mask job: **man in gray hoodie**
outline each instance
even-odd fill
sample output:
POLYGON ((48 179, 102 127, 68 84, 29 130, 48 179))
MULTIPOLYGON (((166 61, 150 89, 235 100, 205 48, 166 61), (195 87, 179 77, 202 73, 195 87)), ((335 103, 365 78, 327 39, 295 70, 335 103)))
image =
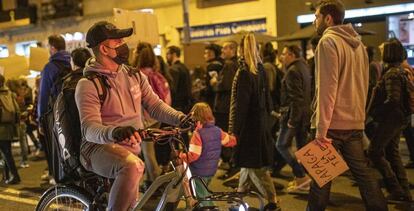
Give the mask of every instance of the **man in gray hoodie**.
POLYGON ((144 170, 144 164, 138 157, 141 139, 137 132, 138 128, 143 128, 141 113, 143 108, 155 119, 169 124, 176 125, 180 123, 180 119, 184 117, 184 114, 173 109, 163 102, 153 91, 145 75, 127 66, 129 50, 122 38, 132 35, 132 29, 117 29, 113 24, 103 21, 95 24, 88 30, 86 38, 88 45, 94 52, 95 58, 89 60, 84 70, 84 74, 98 74, 104 78, 105 87, 98 88, 92 80, 84 78, 79 81, 76 88, 75 99, 79 111, 83 138, 82 142, 80 159, 82 164, 86 169, 102 176, 115 179, 109 195, 108 210, 117 210, 124 211, 135 206, 138 195, 139 182, 144 170), (102 89, 106 90, 106 97, 102 100, 102 89))
MULTIPOLYGON (((362 142, 365 118, 365 108, 368 89, 368 58, 364 47, 357 33, 350 24, 343 25, 344 15, 344 5, 338 0, 320 0, 316 11, 314 24, 318 33, 322 36, 315 53, 316 75, 316 91, 313 106, 314 112, 311 123, 316 132, 315 140, 320 144, 332 144, 343 156, 358 184, 362 198, 365 204, 366 210, 388 210, 385 198, 373 176, 373 170, 367 166, 367 159, 363 152, 362 142)), ((331 183, 326 184, 321 188, 314 182, 312 182, 308 203, 308 210, 313 211, 325 210, 329 199, 331 183)))

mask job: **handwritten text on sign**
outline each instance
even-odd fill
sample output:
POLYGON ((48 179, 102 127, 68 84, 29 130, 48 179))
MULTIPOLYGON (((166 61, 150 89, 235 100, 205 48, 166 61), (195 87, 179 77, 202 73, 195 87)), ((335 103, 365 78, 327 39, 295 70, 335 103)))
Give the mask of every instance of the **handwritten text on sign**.
POLYGON ((339 154, 331 144, 327 144, 323 146, 320 146, 313 141, 308 144, 296 152, 295 154, 297 158, 320 187, 324 186, 327 183, 347 170, 348 170, 348 166, 339 154))

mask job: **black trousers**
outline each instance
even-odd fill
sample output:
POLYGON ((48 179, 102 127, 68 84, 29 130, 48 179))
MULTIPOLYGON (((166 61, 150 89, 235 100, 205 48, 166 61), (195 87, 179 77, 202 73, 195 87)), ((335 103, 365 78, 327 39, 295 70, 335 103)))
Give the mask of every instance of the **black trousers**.
POLYGON ((13 176, 13 177, 17 177, 20 178, 15 163, 12 153, 11 146, 11 141, 0 141, 0 151, 5 161, 5 165, 4 172, 5 179, 8 179, 13 176))
MULTIPOLYGON (((364 202, 366 210, 384 211, 388 210, 387 207, 386 201, 377 181, 374 179, 373 170, 368 165, 367 159, 363 150, 363 130, 329 130, 327 136, 333 140, 332 144, 342 155, 345 161, 349 167, 352 174, 357 182, 363 202, 364 202)), ((307 211, 322 211, 326 209, 329 199, 330 191, 332 182, 327 183, 321 189, 314 180, 311 185, 308 201, 307 211)))

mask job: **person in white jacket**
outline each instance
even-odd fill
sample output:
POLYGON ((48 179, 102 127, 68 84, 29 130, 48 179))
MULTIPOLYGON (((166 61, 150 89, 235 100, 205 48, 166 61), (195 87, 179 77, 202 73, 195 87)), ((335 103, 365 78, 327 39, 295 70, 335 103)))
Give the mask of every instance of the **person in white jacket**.
MULTIPOLYGON (((316 75, 316 92, 313 104, 312 127, 316 130, 315 141, 321 144, 332 144, 343 156, 358 184, 362 198, 365 204, 366 210, 388 210, 385 198, 373 176, 373 170, 367 166, 367 159, 364 154, 362 142, 365 118, 365 108, 368 89, 368 59, 365 48, 351 24, 343 24, 344 16, 344 5, 338 0, 321 0, 316 8, 314 24, 318 33, 322 36, 315 53, 316 75)), ((331 183, 326 184, 322 188, 312 181, 307 210, 320 211, 326 208, 329 198, 331 183)))

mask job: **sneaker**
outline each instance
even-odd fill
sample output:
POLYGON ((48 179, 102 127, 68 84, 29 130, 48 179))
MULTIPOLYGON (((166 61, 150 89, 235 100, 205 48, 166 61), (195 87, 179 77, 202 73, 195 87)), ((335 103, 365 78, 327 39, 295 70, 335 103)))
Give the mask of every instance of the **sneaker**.
POLYGON ((404 194, 391 193, 393 194, 389 194, 386 198, 388 202, 388 203, 393 204, 398 204, 411 202, 410 197, 404 194))
POLYGON ((309 191, 310 189, 310 184, 312 180, 307 176, 300 178, 296 178, 296 179, 288 183, 288 187, 287 190, 288 192, 303 191, 309 191))
POLYGON ((19 184, 21 181, 19 176, 13 176, 10 178, 11 179, 5 180, 5 184, 10 185, 12 185, 19 184))
POLYGON ((50 178, 49 180, 49 184, 52 185, 56 185, 56 182, 54 178, 50 178))
POLYGON ((265 205, 263 210, 266 211, 281 211, 281 208, 278 203, 269 203, 265 205))
POLYGON ((29 166, 29 165, 26 161, 22 161, 24 162, 21 162, 19 166, 21 167, 19 168, 28 168, 29 166))

